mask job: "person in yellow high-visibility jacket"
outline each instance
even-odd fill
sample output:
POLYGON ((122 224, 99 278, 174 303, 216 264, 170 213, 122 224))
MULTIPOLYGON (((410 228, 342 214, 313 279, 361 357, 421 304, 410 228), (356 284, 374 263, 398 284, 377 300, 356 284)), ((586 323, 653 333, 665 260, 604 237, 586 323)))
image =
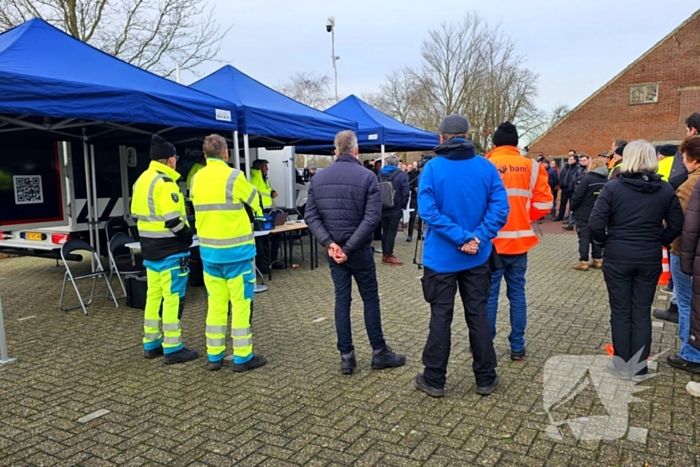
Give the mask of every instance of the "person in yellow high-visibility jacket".
POLYGON ((180 321, 182 314, 189 272, 188 265, 189 250, 194 233, 187 223, 183 196, 176 182, 181 177, 175 169, 177 158, 175 147, 158 135, 153 135, 150 152, 151 162, 148 169, 139 177, 134 186, 131 207, 132 215, 137 221, 142 253, 147 272, 147 294, 144 315, 144 356, 149 359, 164 355, 164 364, 171 364, 189 361, 198 358, 198 351, 185 348, 182 342, 180 321), (162 303, 162 335, 160 310, 162 303))
MULTIPOLYGON (((252 162, 251 168, 250 181, 257 190, 260 198, 260 204, 263 210, 267 211, 275 208, 274 200, 278 195, 276 191, 272 189, 268 179, 268 161, 264 159, 258 159, 252 162)), ((265 274, 269 266, 275 269, 285 269, 284 264, 278 260, 279 252, 281 241, 281 235, 272 235, 267 237, 258 239, 256 243, 258 252, 256 260, 258 268, 265 274), (267 242, 271 242, 270 248, 271 254, 269 259, 268 255, 267 242)))
POLYGON ((240 372, 266 365, 265 356, 253 353, 251 325, 251 310, 255 281, 255 273, 253 262, 256 252, 254 237, 250 219, 244 205, 250 206, 256 215, 262 215, 257 189, 247 181, 243 173, 230 167, 227 163, 229 156, 225 139, 217 134, 205 137, 203 148, 207 161, 206 167, 197 172, 192 181, 191 197, 197 220, 197 229, 204 272, 204 280, 208 295, 208 309, 206 321, 206 343, 210 370, 218 370, 222 368, 226 345, 226 333, 229 301, 232 309, 231 335, 233 350, 233 371, 240 372))
POLYGON ((676 145, 666 144, 668 145, 657 146, 657 156, 659 159, 659 168, 657 173, 661 176, 662 180, 667 181, 669 179, 676 154, 678 149, 676 145))
POLYGON ((252 164, 250 174, 250 181, 255 187, 259 194, 263 210, 275 208, 273 199, 277 197, 277 192, 271 188, 267 175, 268 173, 268 161, 263 159, 256 159, 252 164))
POLYGON ((190 192, 192 180, 195 174, 200 170, 206 166, 206 159, 203 154, 202 157, 198 162, 193 165, 189 171, 186 180, 187 193, 189 199, 190 196, 190 192))

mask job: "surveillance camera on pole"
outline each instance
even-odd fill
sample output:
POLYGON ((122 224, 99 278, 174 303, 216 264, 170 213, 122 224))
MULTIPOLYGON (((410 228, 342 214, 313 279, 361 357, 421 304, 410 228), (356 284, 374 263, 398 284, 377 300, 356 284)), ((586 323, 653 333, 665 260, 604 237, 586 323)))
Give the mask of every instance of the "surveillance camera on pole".
POLYGON ((334 44, 335 21, 333 16, 327 18, 326 23, 326 31, 331 33, 332 41, 332 61, 334 70, 335 80, 335 94, 336 102, 339 101, 338 93, 338 89, 337 80, 338 82, 337 73, 337 61, 340 57, 335 55, 334 44))

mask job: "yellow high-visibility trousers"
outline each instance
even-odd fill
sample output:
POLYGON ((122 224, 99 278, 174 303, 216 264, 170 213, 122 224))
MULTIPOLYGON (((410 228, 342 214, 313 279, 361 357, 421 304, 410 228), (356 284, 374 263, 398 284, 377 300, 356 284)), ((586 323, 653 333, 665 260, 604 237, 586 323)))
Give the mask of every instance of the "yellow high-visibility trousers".
POLYGON ((206 321, 206 338, 208 358, 210 362, 218 362, 224 358, 226 347, 226 331, 228 318, 229 302, 232 310, 231 336, 233 349, 234 363, 239 364, 245 363, 253 358, 252 334, 250 325, 251 305, 253 297, 255 281, 255 276, 251 260, 240 262, 219 264, 203 261, 204 280, 208 295, 208 309, 206 321))
POLYGON ((181 319, 188 280, 188 254, 178 254, 156 261, 144 260, 147 274, 147 291, 144 315, 144 333, 143 344, 146 351, 156 349, 162 345, 164 354, 173 353, 183 348, 181 333, 181 319), (160 331, 161 318, 161 304, 162 306, 162 336, 160 331))

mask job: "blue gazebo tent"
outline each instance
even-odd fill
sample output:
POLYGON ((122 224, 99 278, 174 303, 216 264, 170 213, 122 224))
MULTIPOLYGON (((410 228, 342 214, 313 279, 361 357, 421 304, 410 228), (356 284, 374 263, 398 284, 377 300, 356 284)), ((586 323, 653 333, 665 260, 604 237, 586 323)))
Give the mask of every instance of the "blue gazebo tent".
MULTIPOLYGON (((346 98, 324 111, 324 112, 334 116, 357 122, 358 126, 358 142, 361 153, 376 153, 425 150, 430 150, 439 144, 439 138, 437 134, 428 132, 403 123, 379 111, 354 95, 350 95, 346 98)), ((310 145, 298 147, 296 152, 304 154, 327 155, 333 154, 333 145, 310 145)))

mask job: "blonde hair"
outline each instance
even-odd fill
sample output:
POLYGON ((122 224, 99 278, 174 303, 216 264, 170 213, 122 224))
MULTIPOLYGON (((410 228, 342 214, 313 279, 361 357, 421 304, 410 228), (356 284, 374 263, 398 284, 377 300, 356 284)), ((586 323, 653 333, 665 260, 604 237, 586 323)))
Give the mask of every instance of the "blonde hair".
POLYGON ((591 171, 599 167, 606 167, 608 162, 601 159, 592 159, 589 165, 589 169, 587 170, 591 171))
POLYGON ((203 151, 205 156, 214 157, 219 157, 223 156, 227 148, 227 144, 225 138, 217 134, 213 134, 206 137, 205 138, 203 146, 203 151))
POLYGON ((655 148, 648 142, 644 140, 636 140, 627 144, 623 152, 623 160, 621 168, 621 173, 639 173, 654 174, 658 172, 658 161, 655 148))

